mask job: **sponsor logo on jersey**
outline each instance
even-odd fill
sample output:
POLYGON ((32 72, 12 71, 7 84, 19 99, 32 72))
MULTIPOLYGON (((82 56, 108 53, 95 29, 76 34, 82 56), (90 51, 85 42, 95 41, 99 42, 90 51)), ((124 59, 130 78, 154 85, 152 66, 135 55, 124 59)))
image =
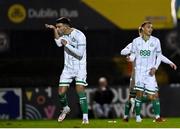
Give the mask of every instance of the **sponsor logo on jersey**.
POLYGON ((151 52, 150 50, 140 50, 140 56, 141 56, 145 57, 150 56, 151 52))

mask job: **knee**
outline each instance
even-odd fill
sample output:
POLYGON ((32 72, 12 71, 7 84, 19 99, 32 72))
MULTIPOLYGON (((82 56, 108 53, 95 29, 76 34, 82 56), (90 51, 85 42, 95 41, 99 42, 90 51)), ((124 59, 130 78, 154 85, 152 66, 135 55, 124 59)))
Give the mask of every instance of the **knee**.
POLYGON ((136 93, 136 97, 139 98, 141 98, 143 96, 143 92, 141 91, 137 91, 136 93))
POLYGON ((79 92, 84 92, 85 91, 85 87, 81 85, 77 85, 76 87, 76 91, 79 92))
POLYGON ((158 100, 159 96, 158 91, 157 93, 156 91, 155 96, 158 100))
POLYGON ((152 101, 156 99, 156 95, 155 94, 153 95, 148 95, 148 99, 152 101))
POLYGON ((59 87, 58 92, 60 94, 65 94, 67 88, 65 87, 59 87))

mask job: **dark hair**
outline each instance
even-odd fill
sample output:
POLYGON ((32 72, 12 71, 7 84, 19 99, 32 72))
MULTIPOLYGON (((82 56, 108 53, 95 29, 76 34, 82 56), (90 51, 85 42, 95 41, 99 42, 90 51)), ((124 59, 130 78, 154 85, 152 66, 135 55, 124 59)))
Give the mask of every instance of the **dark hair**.
POLYGON ((142 32, 142 28, 141 25, 138 29, 138 32, 141 33, 142 32))
POLYGON ((72 27, 71 20, 70 19, 65 17, 60 17, 62 18, 58 18, 56 21, 56 24, 61 23, 65 24, 71 27, 72 27))
POLYGON ((144 21, 141 25, 140 27, 142 28, 143 27, 147 24, 153 24, 149 21, 144 21))

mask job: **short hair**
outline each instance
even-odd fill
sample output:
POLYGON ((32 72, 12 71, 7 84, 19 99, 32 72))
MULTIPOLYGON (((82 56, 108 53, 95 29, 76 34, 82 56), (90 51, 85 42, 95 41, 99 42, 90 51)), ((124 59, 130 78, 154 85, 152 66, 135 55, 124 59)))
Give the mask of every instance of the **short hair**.
POLYGON ((65 17, 60 17, 62 18, 58 18, 56 21, 56 24, 61 23, 65 24, 71 27, 72 27, 71 20, 70 19, 65 17))
POLYGON ((153 24, 149 21, 144 21, 141 25, 140 27, 142 28, 143 27, 147 24, 153 24))

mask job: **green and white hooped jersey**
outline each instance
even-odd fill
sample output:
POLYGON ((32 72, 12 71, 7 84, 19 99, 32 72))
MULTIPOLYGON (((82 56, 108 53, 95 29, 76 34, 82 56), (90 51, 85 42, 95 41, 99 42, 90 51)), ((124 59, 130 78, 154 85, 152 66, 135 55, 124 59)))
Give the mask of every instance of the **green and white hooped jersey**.
MULTIPOLYGON (((156 62, 156 68, 158 68, 158 65, 160 65, 161 61, 164 63, 166 63, 166 64, 173 64, 173 62, 163 55, 161 54, 160 58, 159 58, 160 60, 157 60, 157 62, 156 62), (160 61, 160 62, 159 61, 160 61)), ((132 43, 129 43, 127 46, 121 50, 121 55, 127 55, 131 53, 131 49, 132 49, 132 43)), ((133 66, 136 66, 133 64, 133 66)), ((134 63, 134 62, 133 62, 134 63)), ((134 69, 134 68, 133 69, 134 69)))
POLYGON ((161 47, 159 39, 153 36, 150 36, 149 40, 146 41, 146 43, 142 37, 138 37, 133 40, 131 52, 131 57, 133 57, 135 61, 136 70, 136 74, 139 73, 146 75, 148 75, 151 68, 156 66, 157 60, 157 58, 160 54, 161 56, 161 47))
POLYGON ((55 39, 56 44, 60 47, 62 46, 61 41, 63 39, 67 41, 69 43, 65 46, 64 47, 64 61, 65 59, 64 63, 65 67, 67 67, 71 69, 77 69, 82 66, 86 67, 86 38, 85 36, 81 31, 74 28, 73 27, 73 31, 70 34, 66 35, 64 35, 58 39, 55 39))

